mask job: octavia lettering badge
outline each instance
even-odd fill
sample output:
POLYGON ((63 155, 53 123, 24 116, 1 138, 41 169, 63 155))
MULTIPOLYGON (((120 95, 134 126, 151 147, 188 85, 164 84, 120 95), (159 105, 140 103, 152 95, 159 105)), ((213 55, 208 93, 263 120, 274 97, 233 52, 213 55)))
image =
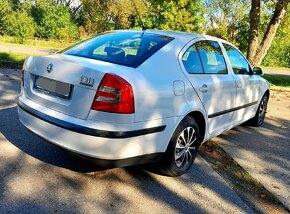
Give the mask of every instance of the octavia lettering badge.
POLYGON ((80 80, 80 84, 88 86, 93 87, 94 83, 94 78, 86 76, 81 76, 80 80))
POLYGON ((47 67, 47 72, 50 73, 53 71, 53 64, 51 62, 47 67))

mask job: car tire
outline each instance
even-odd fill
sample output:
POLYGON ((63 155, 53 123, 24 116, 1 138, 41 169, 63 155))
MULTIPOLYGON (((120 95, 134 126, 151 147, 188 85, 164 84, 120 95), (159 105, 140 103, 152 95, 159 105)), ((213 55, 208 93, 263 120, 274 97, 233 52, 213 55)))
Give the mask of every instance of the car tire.
POLYGON ((158 166, 162 173, 171 176, 178 176, 183 174, 189 170, 194 161, 197 154, 200 143, 200 134, 199 127, 195 119, 188 116, 182 120, 176 129, 170 141, 166 151, 163 156, 161 160, 159 161, 158 166))
POLYGON ((249 124, 252 126, 258 127, 262 125, 264 122, 265 117, 266 115, 268 100, 268 95, 266 94, 265 93, 261 100, 255 116, 255 117, 250 120, 249 119, 249 124))

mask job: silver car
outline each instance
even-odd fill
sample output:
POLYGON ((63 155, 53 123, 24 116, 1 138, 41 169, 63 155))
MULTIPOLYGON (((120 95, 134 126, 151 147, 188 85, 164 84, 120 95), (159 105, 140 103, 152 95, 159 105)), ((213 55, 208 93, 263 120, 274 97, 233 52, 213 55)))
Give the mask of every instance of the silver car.
POLYGON ((181 175, 189 169, 195 158, 199 145, 222 132, 249 120, 254 126, 260 126, 264 120, 269 94, 269 83, 261 77, 263 71, 259 68, 253 68, 239 50, 229 43, 220 39, 203 35, 188 33, 150 30, 142 31, 131 31, 114 31, 102 33, 53 55, 29 57, 24 63, 22 88, 18 103, 18 111, 20 120, 28 129, 50 142, 70 151, 95 159, 100 165, 117 167, 129 165, 157 162, 164 173, 173 176, 181 175))

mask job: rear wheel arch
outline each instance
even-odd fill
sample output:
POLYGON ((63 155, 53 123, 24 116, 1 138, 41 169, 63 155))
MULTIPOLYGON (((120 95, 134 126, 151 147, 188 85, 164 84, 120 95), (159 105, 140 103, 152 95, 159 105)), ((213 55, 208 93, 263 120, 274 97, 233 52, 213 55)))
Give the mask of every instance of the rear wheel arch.
POLYGON ((271 90, 267 89, 264 94, 264 95, 262 96, 267 95, 267 96, 269 100, 270 95, 270 91, 271 90))
POLYGON ((264 96, 266 95, 269 101, 270 95, 270 90, 268 89, 267 88, 259 99, 261 100, 258 100, 258 105, 257 110, 259 107, 259 105, 264 96))
POLYGON ((190 116, 186 115, 181 121, 178 125, 173 134, 170 140, 167 148, 161 159, 157 162, 157 166, 160 170, 161 173, 166 175, 173 176, 178 176, 183 174, 189 170, 195 159, 200 143, 200 136, 199 126, 195 118, 190 116))
MULTIPOLYGON (((179 122, 173 131, 173 135, 175 131, 182 122, 184 120, 188 117, 190 117, 196 120, 197 124, 199 128, 200 136, 200 142, 198 143, 202 143, 205 138, 206 130, 206 124, 205 117, 202 112, 198 111, 199 110, 195 110, 190 112, 185 115, 184 116, 179 122)), ((165 152, 168 148, 168 144, 167 146, 165 152)), ((171 135, 170 139, 172 137, 171 135)))
POLYGON ((265 114, 266 116, 267 104, 269 99, 270 91, 268 90, 266 90, 263 95, 259 103, 254 117, 247 121, 246 124, 256 127, 257 127, 261 126, 264 122, 265 114))
POLYGON ((187 116, 194 118, 197 122, 200 130, 200 143, 202 143, 205 137, 206 129, 206 122, 203 114, 199 111, 193 111, 189 113, 184 117, 188 117, 187 116))

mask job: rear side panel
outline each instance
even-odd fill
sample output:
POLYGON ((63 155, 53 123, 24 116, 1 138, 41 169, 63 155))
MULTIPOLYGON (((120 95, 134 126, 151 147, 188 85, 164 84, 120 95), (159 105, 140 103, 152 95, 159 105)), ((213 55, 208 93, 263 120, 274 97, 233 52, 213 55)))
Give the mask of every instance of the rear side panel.
POLYGON ((133 83, 134 93, 136 94, 135 99, 136 112, 135 113, 135 122, 161 120, 170 119, 173 128, 170 133, 166 142, 159 142, 167 145, 174 131, 182 119, 188 114, 193 111, 197 111, 205 115, 203 107, 196 93, 182 71, 177 58, 178 54, 180 51, 188 41, 182 41, 178 39, 175 39, 164 47, 138 68, 136 70, 136 74, 132 77, 131 82, 133 83), (190 96, 193 102, 189 104, 186 99, 190 96))
POLYGON ((132 80, 134 89, 135 97, 135 122, 146 121, 177 116, 180 114, 180 109, 186 106, 186 100, 184 94, 185 86, 187 81, 181 71, 177 59, 177 54, 182 45, 182 44, 179 40, 175 39, 157 52, 151 58, 135 70, 137 71, 132 80), (176 96, 174 92, 174 81, 180 81, 181 92, 176 96))

